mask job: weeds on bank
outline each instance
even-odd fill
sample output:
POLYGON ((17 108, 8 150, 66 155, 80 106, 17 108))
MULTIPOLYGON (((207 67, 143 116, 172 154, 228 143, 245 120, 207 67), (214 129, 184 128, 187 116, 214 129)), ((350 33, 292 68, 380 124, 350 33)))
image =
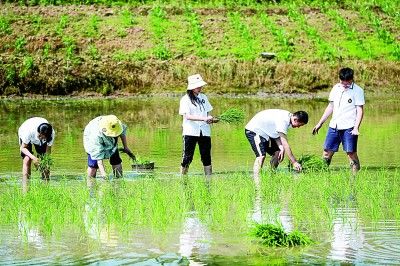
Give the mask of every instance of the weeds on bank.
POLYGON ((11 25, 9 21, 6 17, 0 15, 0 36, 8 35, 12 33, 12 30, 11 25))
POLYGON ((352 27, 351 28, 345 18, 343 18, 337 10, 329 8, 329 6, 324 8, 323 9, 325 14, 333 20, 340 31, 341 32, 345 34, 347 40, 354 44, 361 52, 354 55, 357 57, 363 59, 370 59, 374 57, 371 48, 371 46, 365 43, 363 39, 358 34, 356 29, 352 27))
POLYGON ((168 23, 167 14, 165 10, 160 6, 155 5, 150 12, 150 19, 151 29, 153 34, 153 38, 155 45, 153 49, 153 54, 157 59, 166 60, 172 56, 166 45, 166 30, 168 23))
POLYGON ((395 60, 400 60, 400 45, 398 41, 396 41, 395 37, 393 37, 391 33, 383 27, 381 19, 370 10, 367 8, 363 8, 361 11, 361 15, 365 18, 374 29, 379 39, 383 41, 386 45, 390 47, 391 53, 391 54, 395 60))
POLYGON ((291 20, 298 23, 300 28, 306 33, 308 37, 315 45, 317 50, 316 53, 319 58, 325 61, 335 61, 337 57, 336 51, 321 37, 316 29, 308 24, 305 16, 300 12, 295 4, 291 4, 288 8, 288 15, 291 20))
POLYGON ((267 14, 263 13, 259 13, 259 17, 264 26, 271 32, 274 37, 276 42, 278 43, 280 48, 278 51, 278 58, 283 60, 286 61, 291 61, 293 57, 294 49, 294 45, 290 37, 287 36, 287 34, 283 28, 281 28, 274 23, 272 19, 267 14))
POLYGON ((253 60, 258 56, 260 50, 259 48, 260 44, 255 36, 252 35, 249 28, 247 24, 243 22, 240 13, 236 12, 228 13, 228 18, 231 26, 234 30, 235 34, 232 37, 233 41, 235 45, 233 46, 232 51, 237 58, 248 60, 253 60))
POLYGON ((187 8, 185 12, 185 16, 186 20, 189 24, 190 29, 189 30, 191 33, 191 37, 196 49, 195 54, 201 57, 205 57, 207 56, 207 52, 204 48, 204 33, 199 17, 196 12, 192 9, 191 8, 187 8))

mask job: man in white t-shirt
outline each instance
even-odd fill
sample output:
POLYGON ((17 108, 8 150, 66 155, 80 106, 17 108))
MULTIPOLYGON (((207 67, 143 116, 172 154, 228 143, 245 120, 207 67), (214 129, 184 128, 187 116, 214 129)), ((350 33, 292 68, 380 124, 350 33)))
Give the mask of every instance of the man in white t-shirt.
POLYGON ((357 146, 359 130, 363 117, 363 106, 365 105, 364 92, 353 80, 354 76, 353 70, 349 68, 342 68, 339 72, 340 83, 336 84, 332 89, 329 96, 329 103, 320 120, 313 129, 313 135, 317 134, 322 125, 332 113, 332 118, 329 124, 329 127, 325 141, 324 148, 323 157, 327 163, 329 165, 334 154, 338 149, 341 142, 343 146, 343 150, 347 153, 353 173, 356 173, 360 168, 360 164, 357 152, 357 146))
MULTIPOLYGON (((19 141, 21 156, 23 159, 23 169, 22 167, 23 181, 25 182, 28 180, 31 174, 31 162, 38 166, 40 159, 38 159, 46 153, 50 154, 54 139, 55 135, 55 132, 52 126, 46 119, 39 117, 34 117, 27 120, 19 127, 18 132, 19 141), (34 146, 39 158, 33 154, 33 146, 34 146)), ((48 180, 51 172, 42 172, 42 179, 48 180)))
POLYGON ((210 177, 212 173, 211 154, 211 131, 210 124, 217 122, 210 114, 213 108, 208 100, 207 96, 201 92, 203 87, 207 84, 199 74, 188 76, 187 94, 180 99, 179 113, 183 118, 182 129, 183 127, 183 153, 181 165, 181 174, 183 175, 187 174, 189 166, 192 161, 196 145, 198 143, 202 162, 204 167, 205 176, 210 177))
POLYGON ((301 171, 301 166, 297 161, 292 152, 287 139, 287 132, 290 127, 296 128, 304 125, 308 123, 308 114, 304 111, 299 111, 292 114, 288 111, 279 109, 267 109, 256 114, 248 123, 245 127, 245 134, 256 156, 253 169, 254 177, 257 183, 259 180, 259 173, 264 163, 265 157, 267 153, 272 157, 270 163, 273 168, 276 168, 283 159, 285 153, 287 154, 294 167, 297 171, 301 171))

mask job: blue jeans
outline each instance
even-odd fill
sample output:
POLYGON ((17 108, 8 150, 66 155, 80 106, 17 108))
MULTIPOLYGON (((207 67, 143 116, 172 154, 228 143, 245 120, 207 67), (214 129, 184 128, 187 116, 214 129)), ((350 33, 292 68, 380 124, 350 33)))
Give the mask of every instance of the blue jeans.
POLYGON ((353 128, 346 129, 342 130, 339 130, 332 128, 329 127, 325 141, 324 148, 324 149, 328 151, 337 152, 340 144, 342 143, 343 149, 346 152, 357 152, 357 149, 358 135, 352 135, 351 132, 353 128))

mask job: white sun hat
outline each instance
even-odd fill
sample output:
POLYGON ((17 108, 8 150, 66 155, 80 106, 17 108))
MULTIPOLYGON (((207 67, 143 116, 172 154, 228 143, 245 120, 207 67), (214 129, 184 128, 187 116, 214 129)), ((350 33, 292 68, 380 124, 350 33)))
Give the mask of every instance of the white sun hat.
POLYGON ((202 78, 200 74, 196 74, 188 77, 188 83, 187 90, 192 90, 201 87, 205 86, 207 84, 202 78))

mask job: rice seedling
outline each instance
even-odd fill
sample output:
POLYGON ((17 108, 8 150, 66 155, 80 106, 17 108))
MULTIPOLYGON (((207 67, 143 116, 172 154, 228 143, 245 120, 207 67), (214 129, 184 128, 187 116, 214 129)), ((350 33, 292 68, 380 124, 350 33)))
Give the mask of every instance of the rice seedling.
POLYGON ((254 230, 252 234, 257 237, 261 239, 261 243, 266 246, 271 247, 291 247, 301 245, 308 245, 314 243, 309 237, 302 233, 298 231, 293 231, 287 234, 282 226, 278 226, 271 224, 256 224, 253 230, 254 230))
POLYGON ((222 122, 229 123, 242 123, 244 120, 244 111, 236 108, 232 108, 228 109, 216 117, 216 118, 222 122))
MULTIPOLYGON (((309 154, 304 154, 299 157, 298 161, 302 166, 303 171, 309 172, 316 171, 324 171, 328 170, 328 166, 325 160, 320 156, 309 154)), ((289 169, 293 169, 292 163, 289 160, 289 166, 288 164, 289 169)))
POLYGON ((39 164, 37 166, 37 170, 41 173, 48 173, 53 165, 53 161, 52 157, 48 154, 47 153, 42 156, 40 156, 39 164))

